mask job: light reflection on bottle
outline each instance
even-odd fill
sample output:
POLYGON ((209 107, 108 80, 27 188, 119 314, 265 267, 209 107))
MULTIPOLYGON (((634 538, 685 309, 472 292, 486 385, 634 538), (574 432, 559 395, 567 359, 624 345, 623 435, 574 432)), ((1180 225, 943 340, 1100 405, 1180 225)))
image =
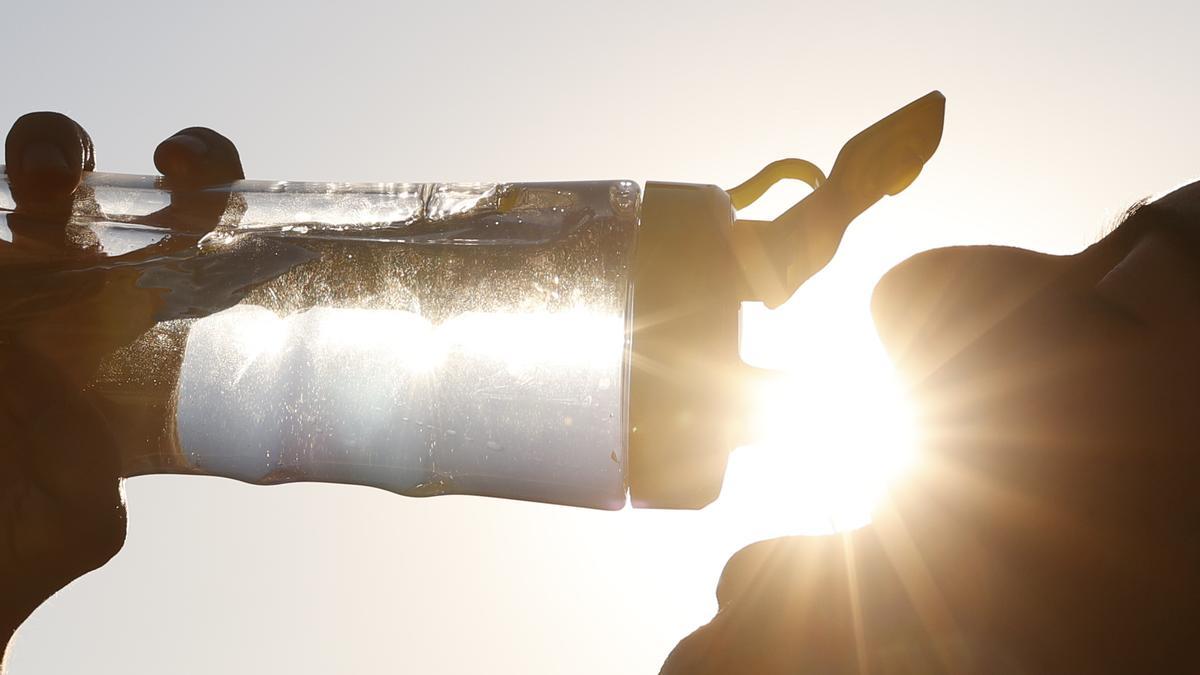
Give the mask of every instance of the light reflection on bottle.
POLYGON ((403 493, 453 492, 522 494, 523 498, 556 501, 601 498, 613 504, 624 502, 624 416, 621 408, 624 353, 624 317, 581 308, 555 312, 467 312, 435 326, 417 313, 390 309, 318 308, 282 317, 261 306, 241 305, 194 322, 189 333, 179 382, 176 421, 181 448, 195 468, 252 482, 319 480, 364 483, 403 493))

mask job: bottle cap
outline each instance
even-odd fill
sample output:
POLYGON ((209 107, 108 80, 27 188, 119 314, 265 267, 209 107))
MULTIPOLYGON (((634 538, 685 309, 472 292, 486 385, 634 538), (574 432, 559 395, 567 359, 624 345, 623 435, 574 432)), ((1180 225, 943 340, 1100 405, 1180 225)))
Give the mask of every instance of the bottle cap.
POLYGON ((797 159, 776 160, 739 186, 727 191, 712 185, 650 182, 646 185, 633 265, 631 368, 629 390, 629 481, 631 500, 637 508, 701 508, 719 495, 729 451, 748 442, 747 424, 750 386, 765 373, 742 362, 739 352, 739 313, 741 301, 760 301, 773 308, 780 305, 831 260, 849 223, 885 195, 895 195, 912 183, 939 145, 942 134, 945 98, 935 91, 905 106, 853 137, 841 150, 828 178, 812 163, 797 159), (736 210, 750 205, 778 181, 795 178, 811 185, 813 192, 771 222, 736 219, 736 210))

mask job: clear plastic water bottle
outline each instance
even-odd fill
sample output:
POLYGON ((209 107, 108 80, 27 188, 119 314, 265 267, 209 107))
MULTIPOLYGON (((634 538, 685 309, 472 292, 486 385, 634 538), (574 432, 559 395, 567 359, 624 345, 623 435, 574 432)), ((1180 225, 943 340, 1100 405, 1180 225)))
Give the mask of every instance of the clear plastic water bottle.
POLYGON ((126 474, 189 473, 222 476, 260 484, 317 480, 368 485, 407 495, 473 494, 612 509, 626 505, 698 508, 718 495, 727 453, 744 440, 744 383, 754 375, 738 358, 738 307, 749 298, 778 304, 829 259, 847 222, 879 198, 910 183, 941 138, 942 99, 936 92, 891 115, 847 144, 828 181, 814 165, 798 160, 781 161, 729 193, 714 186, 622 181, 473 184, 369 184, 240 182, 188 193, 172 192, 153 177, 94 173, 86 176, 69 219, 51 224, 23 212, 0 180, 0 280, 12 291, 0 309, 0 339, 39 345, 80 381, 113 426, 126 474), (735 221, 733 212, 783 177, 806 179, 817 190, 774 222, 735 221), (51 249, 27 243, 33 233, 51 227, 65 228, 67 246, 51 249))

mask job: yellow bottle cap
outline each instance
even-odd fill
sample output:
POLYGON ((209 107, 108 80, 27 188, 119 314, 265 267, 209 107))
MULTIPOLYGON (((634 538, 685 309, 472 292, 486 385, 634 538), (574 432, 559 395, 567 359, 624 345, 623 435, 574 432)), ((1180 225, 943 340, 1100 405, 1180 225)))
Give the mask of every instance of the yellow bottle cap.
POLYGON ((739 302, 758 299, 772 308, 782 304, 809 278, 830 262, 850 222, 885 195, 895 195, 911 184, 938 147, 942 135, 945 98, 935 91, 905 106, 852 138, 842 149, 828 178, 812 163, 794 158, 772 162, 749 180, 727 192, 713 185, 650 182, 646 186, 633 264, 632 357, 629 394, 630 494, 634 506, 658 508, 701 508, 719 495, 729 451, 746 442, 748 386, 763 373, 741 362, 739 351, 739 302), (798 178, 814 188, 812 194, 772 221, 740 220, 734 212, 751 204, 777 181, 798 178))

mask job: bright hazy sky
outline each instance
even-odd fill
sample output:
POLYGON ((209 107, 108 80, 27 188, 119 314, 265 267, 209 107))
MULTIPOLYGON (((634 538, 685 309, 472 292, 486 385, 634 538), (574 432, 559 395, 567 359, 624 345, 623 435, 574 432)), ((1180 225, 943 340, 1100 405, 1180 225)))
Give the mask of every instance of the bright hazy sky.
MULTIPOLYGON (((880 361, 865 309, 871 286, 889 266, 918 250, 954 243, 1010 243, 1053 252, 1072 252, 1091 242, 1129 203, 1200 175, 1199 6, 1192 2, 977 3, 954 0, 884 4, 788 2, 540 2, 462 3, 213 1, 183 6, 161 1, 8 2, 0 10, 6 66, 0 126, 31 109, 70 113, 92 133, 102 170, 147 173, 154 144, 185 125, 210 125, 236 140, 251 178, 362 180, 519 180, 631 178, 736 184, 772 159, 800 155, 828 168, 842 142, 868 123, 936 87, 949 99, 943 147, 910 190, 873 208, 852 229, 836 262, 776 315, 748 311, 745 355, 759 365, 787 366, 834 392, 825 404, 861 394, 834 373, 880 361)), ((824 515, 797 509, 794 522, 777 510, 769 527, 727 504, 699 513, 601 512, 474 498, 408 499, 370 489, 322 485, 255 487, 218 479, 148 476, 127 482, 130 528, 126 547, 108 566, 78 581, 41 608, 20 632, 11 659, 11 672, 171 673, 654 673, 674 643, 715 611, 714 584, 727 555, 761 534, 820 530, 824 515)), ((730 475, 730 490, 754 491, 755 475, 730 475)), ((772 193, 777 208, 802 191, 772 193)))

